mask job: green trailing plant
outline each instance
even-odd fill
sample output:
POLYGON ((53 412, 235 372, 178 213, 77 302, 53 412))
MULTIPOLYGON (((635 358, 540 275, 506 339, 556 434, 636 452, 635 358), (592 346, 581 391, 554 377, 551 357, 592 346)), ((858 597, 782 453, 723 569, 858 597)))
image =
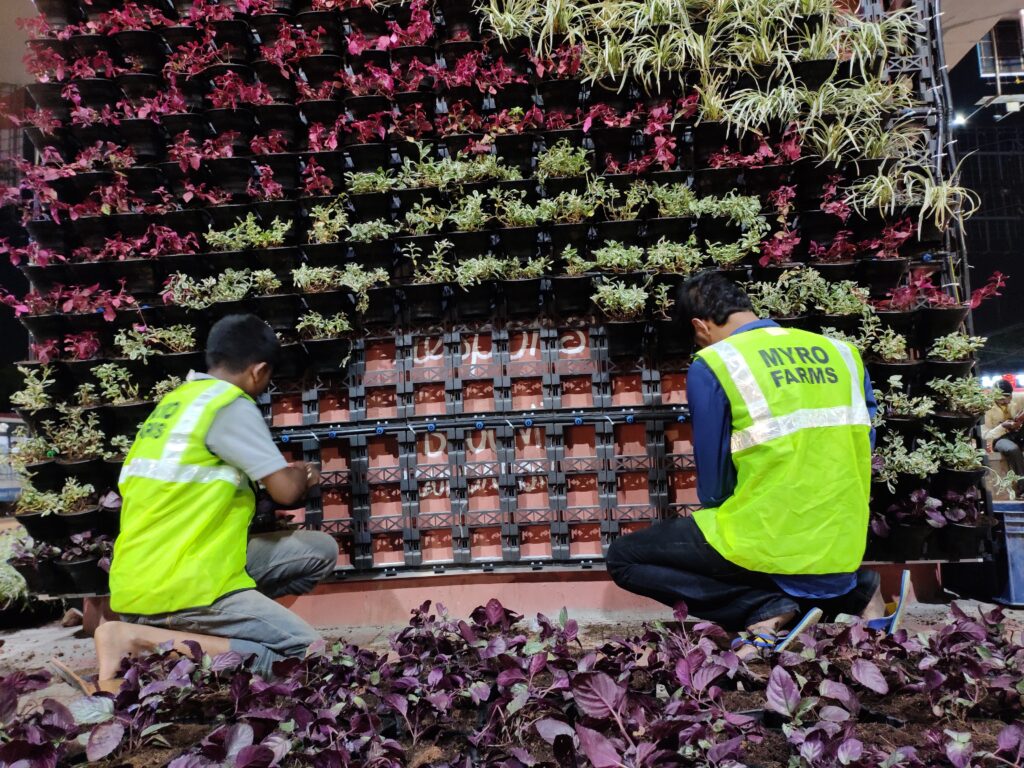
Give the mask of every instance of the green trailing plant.
POLYGON ((370 194, 388 192, 394 189, 398 183, 392 170, 377 169, 369 172, 350 172, 345 175, 345 181, 349 194, 354 195, 370 194))
POLYGON ((404 229, 412 235, 426 235, 441 231, 449 215, 449 211, 439 206, 422 202, 416 203, 411 210, 407 211, 404 217, 404 229))
POLYGON ((133 438, 127 435, 118 435, 111 438, 110 443, 110 450, 105 456, 106 459, 112 459, 123 458, 129 453, 134 442, 133 438))
POLYGON ((934 415, 936 402, 928 396, 909 396, 903 389, 902 375, 889 376, 887 390, 875 393, 879 408, 875 426, 880 426, 884 421, 884 417, 898 417, 924 419, 934 415))
POLYGON ((646 186, 646 197, 655 203, 658 217, 688 217, 697 214, 698 210, 697 198, 688 185, 683 183, 676 183, 666 184, 652 183, 646 186))
POLYGON ((268 295, 277 292, 282 285, 272 270, 227 269, 218 276, 196 279, 182 273, 175 273, 168 278, 162 294, 166 303, 171 303, 188 309, 203 310, 217 303, 239 301, 251 295, 256 296, 268 295))
POLYGON ((928 358, 952 362, 970 360, 983 348, 987 341, 986 337, 971 336, 958 331, 936 339, 928 352, 928 358))
POLYGON ((132 360, 146 360, 152 356, 164 353, 179 353, 195 351, 197 346, 194 327, 187 325, 179 324, 159 328, 140 326, 119 330, 115 337, 115 344, 125 358, 132 360))
POLYGON ((638 246, 628 246, 617 241, 607 241, 604 246, 593 250, 594 261, 590 264, 587 271, 594 268, 603 271, 618 273, 638 272, 644 270, 644 250, 638 246))
POLYGON ((705 216, 723 218, 746 231, 756 231, 760 236, 768 232, 770 228, 766 218, 762 213, 762 205, 759 197, 755 196, 740 195, 733 191, 720 198, 712 196, 700 198, 691 208, 698 217, 705 216))
POLYGON ((881 447, 875 449, 874 467, 877 479, 886 484, 890 491, 895 491, 900 475, 910 475, 921 478, 932 476, 939 471, 940 465, 935 455, 933 442, 927 441, 919 441, 913 450, 909 450, 902 437, 897 434, 885 435, 881 447))
POLYGON ((630 285, 620 280, 607 280, 596 286, 595 292, 592 296, 593 302, 604 315, 611 321, 632 321, 641 318, 645 313, 649 296, 645 286, 630 285))
POLYGON ((14 556, 15 534, 11 531, 5 531, 0 536, 0 610, 5 610, 18 604, 27 605, 29 595, 27 585, 24 579, 7 561, 14 556))
POLYGON ((12 446, 9 458, 11 465, 21 473, 25 473, 27 466, 45 462, 55 457, 56 450, 43 435, 30 435, 24 427, 19 427, 14 430, 12 446))
POLYGON ((815 284, 816 308, 827 315, 844 316, 866 314, 869 310, 868 300, 869 296, 867 289, 860 286, 855 282, 849 280, 830 282, 821 277, 816 270, 807 270, 814 273, 817 278, 815 284))
POLYGON ((68 461, 77 461, 95 458, 102 458, 102 447, 107 437, 100 427, 98 414, 63 403, 58 403, 57 408, 61 419, 56 422, 49 420, 43 422, 42 427, 47 439, 57 453, 58 458, 68 461))
POLYGON ((139 387, 132 379, 131 373, 122 366, 112 363, 104 363, 93 368, 92 373, 97 382, 101 399, 106 403, 113 405, 119 405, 139 401, 139 387))
POLYGON ((348 241, 355 243, 369 243, 388 239, 398 233, 399 227, 390 223, 385 219, 381 218, 372 220, 352 222, 345 227, 349 233, 348 241))
POLYGON ((315 244, 321 244, 339 242, 341 233, 348 227, 349 221, 348 214, 345 208, 345 198, 339 197, 329 203, 315 206, 309 211, 310 225, 308 236, 308 242, 315 244))
POLYGON ((584 148, 574 146, 568 139, 563 139, 538 154, 537 159, 537 178, 543 184, 548 178, 585 177, 591 169, 590 153, 584 148))
POLYGON ((347 316, 342 313, 329 316, 325 316, 317 312, 308 312, 300 317, 296 325, 296 331, 301 339, 308 340, 336 339, 352 332, 353 328, 347 316))
POLYGON ((494 217, 503 228, 534 227, 541 221, 551 219, 552 206, 530 205, 526 200, 526 193, 522 190, 507 190, 498 188, 490 191, 489 195, 494 204, 494 217))
POLYGON ((661 274, 675 274, 687 276, 696 273, 703 267, 706 256, 697 244, 696 234, 691 234, 686 243, 679 243, 668 241, 663 237, 647 249, 646 262, 647 269, 661 274))
POLYGON ((155 401, 159 401, 164 397, 172 392, 184 383, 180 377, 172 375, 156 383, 151 390, 150 399, 155 401))
POLYGON ((737 265, 760 251, 761 237, 759 233, 751 231, 743 234, 736 242, 727 243, 711 242, 706 244, 708 256, 713 263, 720 266, 727 267, 737 265))
POLYGON ((292 221, 282 221, 276 217, 267 228, 261 227, 255 214, 250 213, 243 219, 239 219, 236 224, 226 230, 218 231, 211 229, 205 234, 205 238, 212 251, 237 251, 253 249, 262 249, 282 246, 292 227, 292 221))
POLYGON ((597 199, 590 192, 584 193, 573 191, 564 191, 553 197, 541 199, 536 207, 537 218, 541 221, 550 221, 557 224, 579 224, 593 219, 598 209, 599 204, 597 199))
POLYGON ((21 493, 15 505, 15 513, 19 515, 36 515, 47 516, 60 513, 60 494, 55 492, 46 492, 40 491, 30 485, 22 486, 21 493))
POLYGON ((906 337, 891 328, 876 328, 869 338, 868 351, 884 362, 899 362, 909 359, 908 343, 906 337))
POLYGON ((47 390, 55 384, 52 367, 48 365, 43 365, 33 368, 18 366, 18 370, 23 378, 23 388, 10 396, 11 404, 29 413, 35 413, 53 405, 53 400, 47 390))
POLYGON ((415 244, 406 244, 402 249, 403 254, 413 261, 414 271, 412 280, 413 284, 443 284, 452 282, 455 278, 455 271, 446 257, 453 247, 452 242, 445 239, 435 243, 431 253, 424 258, 421 248, 415 244))
POLYGON ((934 429, 929 429, 932 440, 931 445, 932 455, 943 469, 958 471, 971 471, 984 469, 986 456, 985 450, 977 446, 973 436, 957 433, 945 435, 934 429))
POLYGON ((76 405, 83 408, 95 407, 101 405, 102 401, 95 385, 91 383, 82 383, 76 388, 74 399, 76 405))
POLYGON ((475 286, 485 282, 503 279, 508 275, 510 262, 489 254, 482 256, 469 258, 461 261, 455 268, 455 281, 463 288, 475 286))
POLYGON ((365 312, 369 305, 369 290, 378 285, 386 284, 389 279, 388 272, 382 268, 367 270, 357 264, 349 263, 342 269, 335 267, 314 267, 303 265, 292 271, 292 278, 296 289, 302 292, 320 293, 333 290, 350 289, 357 298, 356 308, 360 313, 365 312))
POLYGON ((473 192, 460 198, 448 213, 448 219, 458 231, 469 232, 476 232, 484 230, 489 226, 492 217, 487 208, 487 198, 478 191, 473 192))
POLYGON ((599 200, 606 219, 612 221, 629 221, 637 219, 650 198, 648 184, 639 182, 632 185, 624 192, 618 188, 602 184, 598 185, 591 185, 591 193, 599 200))
POLYGON ((81 484, 74 478, 68 478, 65 482, 59 496, 59 514, 73 514, 81 512, 93 505, 96 491, 92 484, 81 484))
POLYGON ((1024 482, 1024 478, 1011 470, 1007 470, 1003 475, 990 468, 988 468, 986 475, 991 490, 994 496, 1004 495, 1011 500, 1016 500, 1018 497, 1017 489, 1021 487, 1021 483, 1024 482))
POLYGON ((834 340, 847 343, 856 348, 863 356, 867 351, 869 340, 865 338, 862 334, 851 334, 837 329, 833 327, 823 327, 821 331, 822 335, 834 340))
POLYGON ((980 416, 995 405, 996 395, 994 391, 985 387, 976 379, 967 377, 961 378, 944 377, 933 379, 928 382, 928 387, 938 395, 946 409, 953 413, 980 416))
POLYGON ((546 257, 535 257, 521 264, 514 261, 508 263, 504 279, 511 280, 539 279, 549 273, 552 267, 552 262, 550 258, 546 257))
POLYGON ((573 276, 585 275, 592 266, 592 262, 589 262, 580 255, 578 249, 574 246, 567 246, 562 252, 560 259, 564 264, 564 270, 566 275, 573 276))

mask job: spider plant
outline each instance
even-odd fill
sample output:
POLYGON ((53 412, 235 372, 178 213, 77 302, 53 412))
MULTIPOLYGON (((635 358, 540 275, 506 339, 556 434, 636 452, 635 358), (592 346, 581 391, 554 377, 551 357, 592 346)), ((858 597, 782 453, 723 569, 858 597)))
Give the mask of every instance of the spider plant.
POLYGON ((718 122, 726 120, 728 107, 727 80, 724 76, 712 76, 702 71, 700 84, 696 88, 698 95, 698 112, 701 121, 718 122))
POLYGON ((829 122, 819 122, 808 123, 804 128, 803 145, 813 155, 817 156, 824 162, 841 163, 856 150, 858 142, 857 134, 854 126, 841 121, 829 122))
POLYGON ((500 42, 505 43, 517 37, 524 36, 532 39, 535 33, 537 8, 537 3, 532 0, 490 0, 489 4, 477 6, 477 10, 487 21, 491 29, 498 38, 500 42))
POLYGON ((791 55, 794 61, 823 61, 836 59, 841 42, 840 29, 826 23, 817 28, 802 28, 797 36, 797 43, 791 55))
POLYGON ((911 200, 901 185, 900 176, 892 169, 884 169, 878 173, 860 178, 848 188, 846 202, 863 218, 869 210, 875 209, 889 216, 894 215, 897 209, 910 204, 911 200))
POLYGON ((796 121, 800 110, 799 91, 794 87, 782 84, 776 84, 767 90, 745 89, 738 91, 727 101, 727 118, 729 122, 747 131, 761 131, 765 125, 778 122, 785 126, 796 121))
POLYGON ((930 167, 926 166, 905 170, 902 179, 910 197, 922 207, 917 221, 919 234, 924 222, 930 218, 936 229, 945 230, 954 221, 960 224, 975 213, 981 204, 978 194, 960 185, 960 171, 963 161, 962 159, 947 179, 936 179, 930 167))
POLYGON ((695 36, 689 29, 676 28, 666 33, 647 33, 635 36, 629 45, 629 49, 633 75, 644 87, 648 92, 656 91, 663 79, 670 75, 676 77, 687 68, 688 41, 695 36))

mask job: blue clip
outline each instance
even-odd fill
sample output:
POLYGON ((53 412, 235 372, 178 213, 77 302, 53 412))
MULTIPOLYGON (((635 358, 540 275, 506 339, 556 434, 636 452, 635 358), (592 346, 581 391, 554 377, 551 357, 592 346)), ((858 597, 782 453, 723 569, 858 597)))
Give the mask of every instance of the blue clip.
POLYGON ((428 432, 433 432, 435 431, 437 426, 436 423, 429 423, 425 426, 428 432))
POLYGON ((677 423, 685 423, 686 419, 686 415, 680 415, 676 418, 677 423))
POLYGON ((532 427, 534 422, 532 418, 528 418, 524 420, 524 425, 528 428, 532 427))
POLYGON ((574 417, 573 421, 574 425, 579 426, 583 425, 583 418, 578 416, 574 417))
POLYGON ((375 433, 376 435, 380 435, 384 434, 384 427, 379 425, 375 427, 375 433))
POLYGON ((475 429, 478 430, 482 430, 484 427, 484 422, 482 421, 476 421, 474 424, 475 429))
POLYGON ((328 437, 332 439, 334 439, 338 436, 336 430, 330 430, 328 433, 328 437))
POLYGON ((631 414, 625 417, 625 422, 628 424, 633 424, 635 421, 635 416, 631 414))
POLYGON ((282 442, 286 443, 290 441, 290 436, 287 434, 283 434, 281 437, 282 442))

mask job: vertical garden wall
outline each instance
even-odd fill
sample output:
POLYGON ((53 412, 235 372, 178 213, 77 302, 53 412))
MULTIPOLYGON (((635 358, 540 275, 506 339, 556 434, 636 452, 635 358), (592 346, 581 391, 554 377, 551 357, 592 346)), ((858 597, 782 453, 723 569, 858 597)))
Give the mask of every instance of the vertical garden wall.
POLYGON ((990 400, 971 376, 977 341, 961 332, 970 307, 1001 286, 998 274, 973 295, 964 292, 956 224, 976 203, 958 184, 942 132, 944 96, 933 51, 935 21, 926 5, 890 13, 873 5, 852 14, 824 0, 571 3, 515 0, 376 3, 344 0, 38 0, 27 60, 35 106, 21 118, 39 157, 10 198, 22 207, 31 243, 7 249, 34 286, 28 295, 5 297, 33 334, 19 406, 33 430, 17 456, 31 480, 17 510, 39 544, 16 560, 44 592, 101 590, 102 584, 55 584, 60 575, 92 579, 117 523, 116 476, 127 444, 157 399, 202 364, 201 345, 212 322, 228 313, 255 311, 279 332, 286 354, 263 406, 286 454, 323 463, 323 481, 304 518, 339 537, 345 569, 594 561, 616 536, 697 505, 684 387, 692 341, 672 317, 673 296, 687 274, 714 268, 748 284, 759 311, 781 322, 850 339, 862 349, 882 401, 870 558, 888 560, 977 558, 989 537, 974 426, 990 400))

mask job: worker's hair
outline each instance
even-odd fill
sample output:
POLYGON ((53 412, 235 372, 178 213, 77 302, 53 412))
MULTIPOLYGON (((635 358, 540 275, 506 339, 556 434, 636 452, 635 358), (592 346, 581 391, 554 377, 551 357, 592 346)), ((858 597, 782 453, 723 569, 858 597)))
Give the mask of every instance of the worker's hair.
POLYGON ((1005 395, 1012 395, 1014 390, 1012 383, 1005 379, 1000 378, 995 383, 995 388, 1001 391, 1005 395))
POLYGON ((271 327, 255 314, 226 316, 214 324, 209 333, 206 346, 206 361, 208 369, 222 368, 231 373, 239 373, 245 371, 249 366, 260 363, 268 363, 272 368, 277 364, 280 353, 280 343, 271 327))
POLYGON ((752 305, 748 296, 739 285, 718 272, 712 271, 704 271, 691 278, 680 287, 677 297, 677 310, 679 319, 685 323, 694 318, 710 321, 717 325, 724 325, 731 314, 744 311, 752 311, 752 305))

